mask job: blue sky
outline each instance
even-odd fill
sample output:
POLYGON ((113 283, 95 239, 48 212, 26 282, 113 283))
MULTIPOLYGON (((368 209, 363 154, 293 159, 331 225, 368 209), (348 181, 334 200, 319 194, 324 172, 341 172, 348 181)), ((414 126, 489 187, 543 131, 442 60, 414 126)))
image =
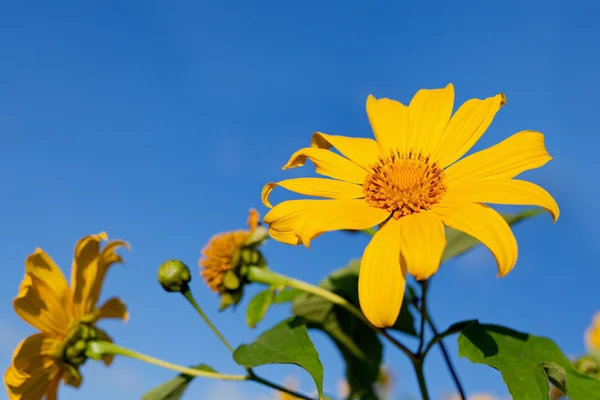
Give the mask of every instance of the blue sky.
MULTIPOLYGON (((596 18, 600 5, 590 0, 572 3, 557 1, 521 2, 405 2, 369 4, 357 1, 301 2, 84 2, 33 3, 9 1, 0 4, 0 243, 3 271, 0 288, 0 361, 7 366, 13 346, 32 330, 13 314, 10 304, 22 277, 24 258, 40 245, 68 272, 75 243, 81 236, 102 231, 130 242, 134 251, 125 254, 126 264, 112 269, 103 293, 120 295, 130 306, 130 323, 110 322, 102 325, 122 344, 183 365, 203 361, 226 373, 240 371, 222 347, 179 296, 165 294, 155 280, 158 265, 169 258, 183 258, 194 270, 193 290, 202 306, 235 345, 249 340, 284 316, 286 308, 273 310, 256 331, 244 327, 245 302, 236 312, 216 313, 218 299, 200 282, 196 266, 200 250, 213 233, 243 227, 249 206, 265 211, 259 199, 263 183, 311 171, 280 171, 290 154, 309 143, 313 131, 359 136, 372 135, 364 109, 368 94, 408 102, 416 90, 455 84, 457 105, 472 97, 487 97, 503 91, 509 99, 476 149, 494 144, 522 129, 544 131, 548 150, 555 159, 543 168, 523 175, 550 190, 561 207, 561 217, 554 226, 547 214, 514 229, 521 248, 517 267, 505 279, 497 279, 493 258, 483 247, 443 267, 432 283, 431 308, 440 328, 458 320, 475 317, 555 339, 568 355, 583 352, 583 331, 600 305, 598 298, 597 231, 600 215, 594 202, 600 194, 597 178, 597 106, 600 102, 600 56, 592 39, 600 36, 596 18)), ((271 242, 263 249, 273 269, 313 282, 361 254, 367 239, 331 232, 314 241, 311 250, 271 242)), ((163 369, 120 358, 110 370, 96 364, 85 366, 85 382, 81 390, 62 389, 62 399, 133 399, 174 374, 163 369)), ((447 339, 468 391, 506 394, 499 373, 457 358, 455 338, 447 339)), ((214 398, 213 391, 225 387, 231 398, 252 399, 271 392, 251 384, 223 385, 197 380, 190 389, 189 398, 214 398)), ((398 379, 398 392, 415 396, 419 393, 411 370, 400 354, 390 347, 384 356, 398 379)), ((324 386, 332 392, 343 372, 339 355, 323 336, 313 337, 327 367, 324 386)), ((425 366, 434 399, 452 390, 452 384, 436 351, 425 366)), ((279 381, 296 374, 304 390, 313 391, 309 377, 297 368, 264 368, 264 375, 279 381)))

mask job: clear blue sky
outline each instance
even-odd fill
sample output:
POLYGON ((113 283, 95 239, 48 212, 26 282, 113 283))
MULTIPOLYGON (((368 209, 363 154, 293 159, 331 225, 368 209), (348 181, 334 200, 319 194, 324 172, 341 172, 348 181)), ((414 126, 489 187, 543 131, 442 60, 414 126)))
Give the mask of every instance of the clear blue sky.
MULTIPOLYGON (((37 245, 47 250, 68 273, 76 239, 105 229, 111 237, 128 239, 134 251, 125 254, 126 264, 112 269, 104 293, 123 297, 131 309, 130 323, 109 322, 102 325, 122 344, 184 365, 203 361, 226 373, 240 371, 216 339, 178 296, 165 294, 155 280, 158 265, 168 258, 183 258, 194 270, 193 288, 201 304, 235 345, 259 334, 245 327, 243 303, 237 312, 216 313, 218 299, 201 283, 196 268, 200 249, 214 232, 243 227, 249 206, 265 211, 259 200, 263 183, 309 172, 282 172, 281 167, 293 151, 308 144, 313 131, 359 136, 371 136, 364 105, 368 94, 408 101, 417 89, 455 85, 457 102, 506 92, 508 101, 477 148, 496 143, 522 129, 544 131, 548 150, 556 160, 524 177, 544 186, 557 198, 562 213, 557 225, 546 215, 514 229, 520 245, 519 263, 509 276, 498 280, 492 256, 482 248, 445 266, 433 281, 431 307, 439 326, 474 317, 554 338, 569 355, 583 352, 583 331, 600 305, 597 231, 600 215, 595 203, 600 193, 597 182, 598 110, 600 87, 597 16, 600 7, 594 0, 568 3, 559 0, 526 2, 419 2, 371 3, 355 1, 299 2, 163 2, 3 2, 0 7, 0 241, 3 274, 0 283, 0 356, 3 371, 17 342, 32 331, 13 314, 10 304, 23 274, 24 259, 37 245)), ((271 242, 263 249, 273 269, 313 282, 362 253, 367 240, 334 232, 314 240, 311 250, 271 242)), ((171 376, 171 372, 122 358, 110 370, 96 364, 85 366, 85 383, 79 392, 63 388, 62 399, 132 399, 171 376)), ((506 395, 499 373, 484 366, 473 366, 456 356, 455 337, 447 340, 469 392, 487 391, 506 395)), ((337 352, 323 336, 314 336, 326 366, 325 387, 333 392, 343 369, 337 352)), ((413 374, 400 354, 390 347, 385 355, 399 380, 400 393, 418 394, 413 374)), ((435 399, 453 387, 436 351, 425 368, 435 399)), ((305 391, 312 391, 310 379, 299 368, 265 368, 264 373, 276 380, 297 374, 305 391)), ((210 398, 215 383, 196 380, 188 398, 210 398)), ((250 383, 229 387, 232 400, 236 389, 244 391, 244 399, 270 393, 250 383)), ((267 328, 285 315, 285 309, 273 310, 259 328, 267 328)))

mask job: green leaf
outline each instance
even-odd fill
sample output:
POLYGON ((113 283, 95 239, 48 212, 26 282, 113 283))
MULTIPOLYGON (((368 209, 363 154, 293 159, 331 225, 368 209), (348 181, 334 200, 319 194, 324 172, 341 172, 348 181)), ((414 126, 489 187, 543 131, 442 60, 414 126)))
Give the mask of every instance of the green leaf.
MULTIPOLYGON (((480 243, 479 241, 463 232, 447 227, 446 230, 446 237, 447 243, 442 258, 442 262, 446 261, 452 258, 456 257, 465 253, 480 243)), ((509 225, 513 225, 519 222, 533 217, 543 213, 544 209, 531 209, 515 214, 500 213, 509 225)))
MULTIPOLYGON (((149 391, 142 396, 142 400, 180 400, 189 384, 194 377, 186 374, 178 374, 175 378, 160 385, 149 391)), ((213 368, 205 364, 198 364, 200 365, 190 367, 201 371, 216 372, 213 368)))
POLYGON ((303 293, 303 292, 297 289, 284 289, 284 290, 277 292, 273 301, 274 304, 278 304, 290 302, 303 293))
POLYGON ((577 400, 600 399, 600 381, 577 371, 573 365, 552 340, 546 338, 530 335, 499 326, 472 323, 462 331, 458 339, 459 356, 468 358, 471 362, 488 365, 500 371, 505 382, 513 398, 533 400, 540 399, 544 400, 548 399, 549 379, 558 387, 565 390, 569 399, 577 400))
MULTIPOLYGON (((378 376, 382 358, 382 345, 376 332, 362 321, 341 307, 335 305, 317 296, 306 294, 302 294, 294 300, 292 311, 307 320, 307 326, 311 329, 316 329, 324 332, 330 337, 338 348, 346 362, 346 378, 350 386, 351 398, 374 398, 374 386, 378 376)), ((339 295, 358 307, 358 275, 360 267, 360 260, 354 260, 347 266, 332 273, 318 285, 339 295)), ((394 328, 406 333, 415 335, 414 320, 406 301, 394 328)))
POLYGON ((270 288, 260 292, 249 302, 247 310, 247 323, 250 328, 255 328, 258 323, 264 318, 266 314, 268 309, 272 303, 275 293, 275 288, 271 287, 270 288))
POLYGON ((292 317, 281 322, 260 335, 253 343, 240 345, 233 354, 234 360, 239 364, 245 367, 255 367, 270 364, 295 364, 306 370, 312 377, 315 383, 320 397, 323 397, 323 368, 317 352, 309 336, 305 322, 302 318, 292 317))

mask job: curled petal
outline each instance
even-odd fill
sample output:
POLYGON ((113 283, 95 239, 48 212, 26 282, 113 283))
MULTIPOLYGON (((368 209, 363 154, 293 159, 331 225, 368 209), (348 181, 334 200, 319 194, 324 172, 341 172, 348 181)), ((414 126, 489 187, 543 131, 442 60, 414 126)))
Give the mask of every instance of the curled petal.
POLYGON ((303 166, 307 158, 314 163, 317 173, 326 176, 344 181, 362 184, 367 176, 367 171, 353 162, 329 150, 317 148, 304 148, 294 153, 283 169, 288 169, 303 166))
POLYGON ((336 148, 340 153, 355 163, 368 171, 372 170, 369 166, 377 162, 379 155, 379 150, 377 142, 372 139, 366 138, 360 138, 348 137, 337 135, 330 135, 319 132, 313 133, 311 146, 314 147, 324 149, 336 148))
POLYGON ((374 326, 382 328, 393 326, 399 314, 404 296, 406 277, 406 265, 401 261, 400 238, 401 229, 400 224, 397 220, 391 219, 377 232, 366 248, 362 257, 359 278, 359 297, 361 308, 366 317, 374 326))
POLYGON ((352 183, 330 179, 316 178, 297 178, 295 179, 284 180, 277 183, 271 182, 264 186, 261 197, 264 205, 269 208, 273 207, 268 199, 273 189, 278 186, 300 194, 311 196, 328 198, 333 199, 354 199, 364 197, 362 186, 352 183))
POLYGON ((97 302, 100 295, 103 282, 107 271, 112 264, 122 262, 121 256, 115 252, 120 247, 130 248, 128 243, 121 240, 111 241, 100 251, 100 245, 102 240, 107 241, 107 237, 105 233, 87 236, 81 239, 76 245, 75 254, 72 271, 72 281, 74 296, 74 313, 77 318, 81 318, 95 311, 97 302))

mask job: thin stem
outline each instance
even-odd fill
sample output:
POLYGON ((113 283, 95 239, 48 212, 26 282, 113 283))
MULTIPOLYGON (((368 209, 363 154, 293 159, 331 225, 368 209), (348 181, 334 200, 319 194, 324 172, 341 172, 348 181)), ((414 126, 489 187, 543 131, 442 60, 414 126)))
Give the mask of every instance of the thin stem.
POLYGON ((264 379, 254 374, 250 374, 249 380, 254 381, 261 384, 282 392, 286 393, 300 399, 309 400, 313 400, 312 398, 296 392, 274 383, 264 379))
MULTIPOLYGON (((466 400, 467 398, 463 387, 458 376, 455 368, 450 358, 446 348, 442 340, 440 338, 439 343, 440 349, 456 387, 460 395, 462 400, 466 400)), ((439 334, 429 314, 426 314, 428 323, 436 338, 439 334)))
POLYGON ((249 377, 244 375, 233 375, 221 374, 216 372, 204 371, 198 369, 186 367, 161 360, 117 345, 113 343, 101 341, 95 341, 89 343, 85 354, 92 358, 99 358, 103 355, 109 354, 125 356, 179 372, 187 375, 201 377, 224 380, 241 381, 249 380, 249 377))
POLYGON ((376 331, 380 333, 385 337, 393 344, 407 355, 411 360, 415 360, 415 355, 404 345, 390 335, 383 329, 373 326, 359 309, 342 297, 330 291, 303 281, 292 278, 284 275, 278 274, 270 270, 262 268, 250 267, 246 277, 251 281, 277 286, 285 286, 297 289, 320 297, 342 307, 376 331))
POLYGON ((181 293, 189 302, 204 321, 222 342, 226 346, 230 352, 234 352, 233 348, 220 332, 203 311, 195 300, 189 288, 185 288, 181 293))
POLYGON ((423 345, 424 347, 425 327, 425 323, 427 320, 427 313, 426 302, 427 296, 428 282, 427 280, 419 282, 422 288, 420 309, 421 315, 421 320, 419 338, 419 344, 417 352, 418 355, 422 355, 423 345))
POLYGON ((422 361, 418 361, 413 363, 420 389, 422 397, 422 400, 428 400, 430 399, 424 375, 422 361))

